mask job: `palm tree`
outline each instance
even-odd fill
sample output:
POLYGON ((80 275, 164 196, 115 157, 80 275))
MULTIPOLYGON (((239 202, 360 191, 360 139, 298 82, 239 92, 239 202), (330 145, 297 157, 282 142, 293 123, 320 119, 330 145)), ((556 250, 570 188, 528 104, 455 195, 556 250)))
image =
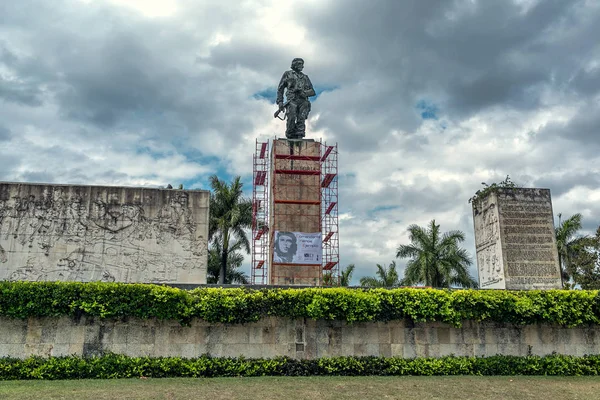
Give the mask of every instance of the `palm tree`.
POLYGON ((229 185, 222 181, 215 175, 210 177, 210 183, 212 190, 210 201, 209 236, 209 240, 213 241, 216 237, 221 245, 219 283, 224 284, 226 280, 228 255, 231 239, 235 239, 236 244, 239 243, 248 254, 250 251, 250 245, 245 230, 251 227, 252 217, 252 208, 251 201, 242 196, 242 186, 241 179, 238 175, 229 185))
POLYGON ((323 273, 322 282, 323 286, 337 286, 337 282, 336 282, 332 272, 330 271, 323 273))
POLYGON ((574 253, 579 246, 580 242, 586 237, 576 236, 577 232, 582 228, 582 215, 579 213, 573 215, 563 221, 561 221, 562 214, 558 213, 559 225, 555 229, 555 233, 558 251, 559 263, 561 269, 563 281, 569 281, 573 274, 573 268, 577 266, 573 266, 574 253))
POLYGON ((403 258, 410 258, 406 266, 404 278, 400 284, 405 285, 414 285, 423 284, 427 286, 440 287, 460 286, 467 288, 477 287, 477 282, 468 274, 468 268, 472 263, 469 253, 458 245, 465 240, 464 232, 456 230, 440 234, 440 225, 435 224, 435 220, 432 220, 426 229, 414 224, 408 227, 410 245, 400 245, 397 249, 396 257, 403 258))
POLYGON ((380 278, 374 277, 361 277, 360 282, 361 286, 372 287, 387 287, 398 286, 400 282, 398 274, 396 270, 396 264, 393 260, 386 270, 381 264, 376 264, 377 268, 376 275, 380 278))
MULTIPOLYGON (((229 284, 235 283, 242 284, 248 284, 249 282, 248 276, 243 272, 239 270, 243 262, 244 258, 239 252, 242 246, 242 242, 237 242, 229 247, 226 275, 224 283, 229 284)), ((208 256, 207 281, 209 283, 218 283, 221 266, 221 262, 222 248, 221 243, 217 240, 213 240, 209 249, 208 256)))
POLYGON ((351 285, 350 284, 351 280, 353 272, 354 272, 355 266, 354 264, 349 264, 345 269, 341 271, 340 280, 340 286, 346 287, 351 285))

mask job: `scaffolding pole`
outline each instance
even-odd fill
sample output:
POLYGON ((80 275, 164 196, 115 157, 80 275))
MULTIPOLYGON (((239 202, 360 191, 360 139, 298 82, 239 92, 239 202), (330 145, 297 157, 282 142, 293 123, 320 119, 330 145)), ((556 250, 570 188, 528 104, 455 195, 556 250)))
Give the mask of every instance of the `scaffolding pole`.
POLYGON ((251 283, 263 285, 269 283, 267 282, 269 263, 269 174, 270 161, 269 142, 260 142, 256 139, 255 150, 253 157, 253 184, 252 207, 252 240, 251 283))
POLYGON ((321 220, 323 243, 323 251, 322 266, 324 273, 330 276, 331 282, 323 282, 326 284, 337 285, 340 281, 339 235, 338 200, 338 149, 337 144, 328 146, 325 142, 322 146, 321 167, 321 220))

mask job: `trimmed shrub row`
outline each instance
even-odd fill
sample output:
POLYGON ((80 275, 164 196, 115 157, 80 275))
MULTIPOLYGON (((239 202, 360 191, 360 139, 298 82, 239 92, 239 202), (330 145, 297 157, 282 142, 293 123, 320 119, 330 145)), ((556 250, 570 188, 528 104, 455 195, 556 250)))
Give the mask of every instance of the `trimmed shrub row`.
POLYGON ((157 358, 141 357, 131 357, 113 354, 108 354, 100 357, 83 358, 76 356, 43 358, 33 357, 24 360, 5 358, 0 358, 0 380, 43 379, 47 380, 70 379, 99 379, 149 377, 159 378, 166 377, 243 377, 266 376, 307 376, 340 375, 345 376, 456 375, 546 375, 563 376, 596 375, 600 374, 600 355, 578 357, 558 355, 516 357, 518 356, 467 357, 421 358, 413 359, 370 357, 348 357, 324 358, 313 360, 299 360, 288 358, 260 359, 228 358, 214 358, 207 356, 190 359, 174 357, 157 358))
POLYGON ((521 324, 552 323, 570 327, 600 323, 600 299, 598 291, 566 290, 532 291, 496 291, 417 289, 406 288, 386 289, 314 288, 304 289, 244 289, 201 288, 189 291, 157 285, 140 284, 54 282, 14 282, 0 281, 0 316, 15 318, 66 316, 77 318, 84 315, 105 318, 137 317, 143 319, 153 318, 177 320, 187 325, 194 317, 210 322, 231 323, 244 323, 258 321, 261 317, 309 318, 317 320, 342 320, 348 322, 386 321, 408 319, 415 322, 440 321, 460 327, 462 320, 487 321, 521 324))

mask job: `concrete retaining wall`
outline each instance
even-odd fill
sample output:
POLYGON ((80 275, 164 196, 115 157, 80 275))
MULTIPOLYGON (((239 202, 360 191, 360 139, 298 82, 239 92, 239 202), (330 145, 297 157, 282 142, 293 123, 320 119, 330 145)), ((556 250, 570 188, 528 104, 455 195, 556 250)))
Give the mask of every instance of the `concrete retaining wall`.
POLYGON ((133 318, 123 321, 82 318, 78 322, 66 317, 23 320, 0 318, 0 357, 6 356, 24 358, 29 356, 94 355, 111 352, 133 356, 172 356, 195 357, 208 353, 216 357, 244 356, 248 358, 286 356, 301 359, 310 359, 329 356, 358 356, 439 357, 452 354, 460 356, 525 355, 529 354, 544 355, 554 352, 571 355, 600 354, 600 326, 568 328, 545 324, 521 326, 506 324, 465 322, 461 329, 441 323, 411 323, 405 320, 386 323, 362 323, 350 325, 340 322, 267 318, 256 323, 231 325, 215 324, 194 320, 190 327, 184 327, 175 321, 141 320, 133 318))

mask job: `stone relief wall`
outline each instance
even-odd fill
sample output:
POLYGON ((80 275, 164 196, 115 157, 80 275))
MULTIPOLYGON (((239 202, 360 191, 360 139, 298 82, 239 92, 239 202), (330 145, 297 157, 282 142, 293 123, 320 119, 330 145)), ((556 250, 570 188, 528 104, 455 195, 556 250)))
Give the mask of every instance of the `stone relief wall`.
POLYGON ((504 273, 498 211, 498 203, 496 194, 493 193, 481 201, 478 206, 473 208, 474 216, 475 234, 477 261, 479 276, 479 284, 480 288, 491 289, 506 289, 506 283, 504 273))
POLYGON ((562 287, 554 229, 553 213, 550 193, 548 189, 518 188, 514 189, 502 189, 473 204, 476 249, 481 288, 492 288, 516 290, 521 289, 553 289, 562 287))
POLYGON ((209 192, 203 191, 192 191, 137 188, 0 183, 0 280, 140 282, 153 283, 206 283, 209 192))

